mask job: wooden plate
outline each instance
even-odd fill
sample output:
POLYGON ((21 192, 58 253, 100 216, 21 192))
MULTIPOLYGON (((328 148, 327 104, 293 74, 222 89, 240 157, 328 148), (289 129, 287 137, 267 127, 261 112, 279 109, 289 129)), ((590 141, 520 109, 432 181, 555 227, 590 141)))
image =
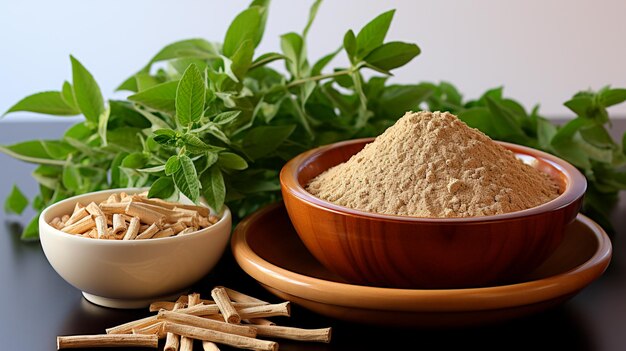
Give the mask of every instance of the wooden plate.
POLYGON ((552 256, 520 283, 482 288, 427 290, 382 288, 349 284, 329 271, 316 261, 303 245, 292 226, 283 204, 275 204, 267 207, 250 216, 239 224, 235 230, 231 243, 232 252, 241 268, 269 291, 283 299, 289 300, 317 313, 342 320, 381 325, 436 327, 461 326, 489 323, 524 316, 541 311, 561 303, 573 296, 600 276, 609 264, 612 250, 610 240, 602 228, 590 219, 581 214, 568 228, 563 242, 552 256))

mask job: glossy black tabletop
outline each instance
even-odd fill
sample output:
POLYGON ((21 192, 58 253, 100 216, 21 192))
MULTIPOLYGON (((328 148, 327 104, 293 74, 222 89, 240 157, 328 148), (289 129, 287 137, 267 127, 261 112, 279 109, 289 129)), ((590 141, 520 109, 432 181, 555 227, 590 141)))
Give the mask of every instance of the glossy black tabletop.
MULTIPOLYGON (((626 191, 611 215, 617 231, 613 238, 613 259, 605 275, 562 306, 533 316, 495 325, 453 330, 425 330, 385 328, 346 323, 317 315, 297 306, 293 306, 291 319, 275 319, 282 324, 312 328, 333 326, 333 341, 329 344, 312 344, 279 340, 281 350, 454 350, 477 349, 500 350, 593 350, 619 351, 626 350, 626 191), (405 345, 398 349, 393 344, 405 345)), ((38 242, 22 242, 19 238, 21 227, 34 212, 30 211, 21 217, 0 213, 0 350, 29 350, 35 351, 56 350, 56 335, 91 334, 103 333, 106 328, 148 315, 148 310, 117 310, 96 306, 86 301, 78 290, 61 279, 48 263, 38 242)), ((228 250, 216 268, 207 276, 190 289, 207 296, 214 285, 224 285, 273 302, 279 301, 264 290, 238 267, 228 250)), ((4 123, 0 124, 0 144, 8 144, 27 139, 59 137, 69 124, 64 122, 4 123)), ((12 184, 16 183, 31 197, 37 188, 30 174, 34 167, 0 154, 0 200, 4 200, 12 184)), ((620 138, 626 128, 626 119, 614 121, 613 133, 620 138)), ((202 350, 201 345, 197 343, 195 350, 202 350)))

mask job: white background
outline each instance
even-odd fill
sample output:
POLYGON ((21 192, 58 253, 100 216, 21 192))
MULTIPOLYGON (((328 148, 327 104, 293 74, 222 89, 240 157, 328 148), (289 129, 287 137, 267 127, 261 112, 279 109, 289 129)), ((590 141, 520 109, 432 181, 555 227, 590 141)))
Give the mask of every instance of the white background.
MULTIPOLYGON (((404 83, 445 80, 453 82, 467 97, 475 97, 488 88, 504 85, 506 94, 520 100, 528 107, 540 101, 544 115, 559 117, 571 115, 561 104, 578 90, 590 88, 598 89, 607 83, 626 88, 626 1, 612 0, 589 1, 543 0, 433 0, 425 1, 327 0, 322 6, 309 38, 309 57, 317 58, 339 46, 344 33, 349 28, 358 29, 377 14, 392 8, 398 9, 387 39, 417 42, 424 52, 406 67, 396 71, 395 81, 404 83)), ((117 84, 143 66, 151 56, 167 43, 197 36, 220 42, 231 19, 247 5, 249 1, 79 0, 38 1, 34 0, 0 0, 0 110, 4 111, 21 98, 33 92, 59 89, 63 80, 71 78, 68 54, 73 53, 94 74, 106 96, 111 97, 117 84)), ((273 0, 267 29, 260 50, 278 51, 280 34, 302 30, 311 1, 273 0)), ((30 118, 29 114, 17 113, 6 120, 30 118)), ((626 115, 626 105, 612 111, 619 115, 626 115)))

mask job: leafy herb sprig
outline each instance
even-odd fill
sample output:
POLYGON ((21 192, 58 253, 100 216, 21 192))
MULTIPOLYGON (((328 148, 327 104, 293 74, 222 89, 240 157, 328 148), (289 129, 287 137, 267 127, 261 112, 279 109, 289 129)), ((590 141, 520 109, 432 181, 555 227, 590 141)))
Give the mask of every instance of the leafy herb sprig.
MULTIPOLYGON (((314 62, 308 59, 305 41, 322 1, 314 1, 302 33, 291 32, 280 36, 281 51, 261 54, 254 52, 262 38, 268 14, 268 1, 256 0, 233 20, 221 44, 199 39, 184 40, 168 45, 156 54, 145 67, 122 83, 118 89, 133 92, 126 100, 105 100, 95 80, 79 61, 71 56, 72 82, 65 82, 61 90, 32 94, 11 107, 7 112, 28 111, 60 116, 83 115, 86 120, 73 125, 60 140, 36 140, 0 147, 0 151, 27 162, 39 164, 33 174, 41 192, 33 199, 33 207, 38 210, 69 196, 102 189, 132 186, 150 186, 149 197, 176 198, 180 192, 195 202, 203 197, 212 208, 219 210, 226 201, 238 219, 280 198, 278 172, 284 163, 297 154, 315 146, 352 138, 378 135, 408 110, 447 110, 458 114, 461 119, 496 139, 510 141, 542 149, 564 158, 582 169, 591 184, 584 209, 607 227, 606 215, 611 206, 608 200, 626 187, 625 148, 611 139, 604 127, 609 121, 606 107, 626 101, 626 90, 605 88, 597 92, 581 92, 566 104, 578 117, 559 129, 539 114, 537 107, 528 112, 516 101, 503 97, 501 88, 488 91, 478 100, 464 101, 460 93, 450 83, 398 85, 386 83, 392 70, 404 65, 421 53, 416 44, 384 40, 395 12, 385 12, 371 21, 356 33, 350 29, 337 43, 338 49, 314 62), (339 53, 347 54, 349 67, 326 68, 339 53), (278 60, 284 63, 286 73, 267 65, 278 60), (364 69, 374 73, 369 79, 363 76, 364 69)), ((4 205, 9 210, 19 214, 29 201, 15 187, 4 205)), ((38 237, 35 218, 25 229, 22 238, 29 239, 38 237)))

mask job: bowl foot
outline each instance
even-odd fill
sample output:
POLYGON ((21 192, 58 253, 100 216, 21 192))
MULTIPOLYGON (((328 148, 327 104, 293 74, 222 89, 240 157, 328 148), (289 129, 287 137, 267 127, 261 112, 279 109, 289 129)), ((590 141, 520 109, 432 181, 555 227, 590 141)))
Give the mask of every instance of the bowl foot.
POLYGON ((159 301, 174 301, 180 296, 187 293, 189 289, 185 289, 173 294, 144 299, 118 299, 110 298, 94 295, 84 292, 81 293, 87 301, 100 306, 119 309, 139 309, 148 307, 152 302, 159 301))

